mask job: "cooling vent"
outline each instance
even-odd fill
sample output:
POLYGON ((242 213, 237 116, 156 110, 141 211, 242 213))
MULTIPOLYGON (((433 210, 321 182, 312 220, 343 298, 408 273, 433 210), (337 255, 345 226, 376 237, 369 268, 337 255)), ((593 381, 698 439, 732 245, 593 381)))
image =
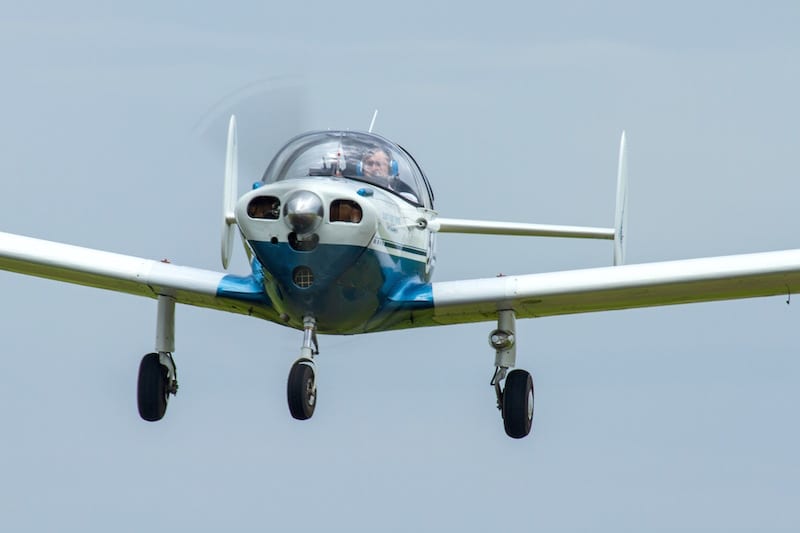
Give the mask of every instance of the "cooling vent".
POLYGON ((313 283, 314 279, 313 273, 309 267, 304 266, 300 266, 295 268, 293 272, 293 280, 294 284, 300 288, 306 288, 310 287, 313 283))
POLYGON ((250 218, 259 219, 266 219, 277 220, 280 215, 280 200, 273 196, 259 196, 252 199, 247 206, 247 213, 250 218))
POLYGON ((363 214, 362 209, 359 204, 353 201, 340 199, 332 202, 329 210, 331 222, 339 222, 358 223, 362 220, 363 214))

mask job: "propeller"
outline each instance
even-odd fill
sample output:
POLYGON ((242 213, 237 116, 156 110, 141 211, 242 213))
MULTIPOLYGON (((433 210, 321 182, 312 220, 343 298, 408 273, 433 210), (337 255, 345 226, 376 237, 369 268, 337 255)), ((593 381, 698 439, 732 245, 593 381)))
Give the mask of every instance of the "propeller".
POLYGON ((308 99, 305 82, 296 78, 269 78, 251 83, 236 90, 224 97, 208 110, 193 128, 195 135, 214 152, 219 152, 223 144, 221 136, 227 125, 227 138, 225 154, 225 171, 223 197, 223 215, 221 245, 221 256, 223 268, 227 269, 231 259, 235 229, 235 207, 241 188, 239 181, 240 175, 251 184, 260 180, 267 165, 276 152, 293 136, 308 130, 308 99))
POLYGON ((231 256, 234 233, 234 227, 236 220, 234 211, 238 192, 238 145, 236 123, 236 116, 232 114, 229 121, 225 165, 224 185, 223 198, 223 218, 221 248, 221 256, 223 268, 227 270, 231 256))

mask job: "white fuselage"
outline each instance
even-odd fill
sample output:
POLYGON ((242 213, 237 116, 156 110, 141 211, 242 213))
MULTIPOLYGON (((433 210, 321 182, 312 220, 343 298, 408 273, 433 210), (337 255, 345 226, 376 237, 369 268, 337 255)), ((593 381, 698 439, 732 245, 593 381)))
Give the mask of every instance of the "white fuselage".
POLYGON ((430 231, 419 224, 419 219, 429 219, 433 213, 429 210, 413 205, 400 195, 360 181, 338 177, 315 177, 280 181, 262 186, 242 196, 236 207, 236 222, 255 261, 253 267, 262 269, 264 290, 283 322, 301 328, 304 316, 314 316, 320 332, 351 333, 387 328, 404 319, 403 309, 392 306, 394 296, 428 288, 434 261, 434 240, 430 231), (307 191, 319 198, 322 212, 320 222, 309 235, 297 235, 287 218, 286 201, 300 191, 307 191), (358 206, 359 215, 349 219, 338 214, 335 203, 358 206), (275 208, 265 214, 253 206, 273 202, 275 208))

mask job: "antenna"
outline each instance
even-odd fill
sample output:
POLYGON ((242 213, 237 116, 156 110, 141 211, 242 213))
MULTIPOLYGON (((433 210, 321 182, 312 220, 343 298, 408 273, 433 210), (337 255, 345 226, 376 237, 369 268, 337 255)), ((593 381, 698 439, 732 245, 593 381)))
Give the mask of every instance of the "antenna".
POLYGON ((372 117, 368 131, 370 133, 372 133, 375 122, 378 114, 378 110, 376 108, 375 110, 372 117))

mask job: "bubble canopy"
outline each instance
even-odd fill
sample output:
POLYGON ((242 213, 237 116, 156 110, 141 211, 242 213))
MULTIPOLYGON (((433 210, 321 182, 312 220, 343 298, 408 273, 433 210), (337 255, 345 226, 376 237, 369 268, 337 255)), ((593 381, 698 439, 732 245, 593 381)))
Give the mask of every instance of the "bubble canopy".
POLYGON ((412 156, 398 145, 376 134, 350 131, 323 131, 303 134, 291 140, 278 152, 269 165, 262 179, 264 184, 293 179, 315 177, 328 179, 337 177, 352 179, 371 184, 394 193, 412 204, 432 208, 432 194, 424 174, 412 156))

